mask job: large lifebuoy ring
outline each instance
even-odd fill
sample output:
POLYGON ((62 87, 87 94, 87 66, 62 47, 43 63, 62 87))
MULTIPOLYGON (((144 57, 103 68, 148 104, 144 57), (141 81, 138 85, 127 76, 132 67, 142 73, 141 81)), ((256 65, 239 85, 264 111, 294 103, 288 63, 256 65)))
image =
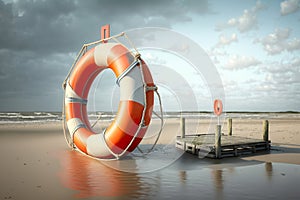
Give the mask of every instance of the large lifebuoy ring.
POLYGON ((114 158, 132 151, 135 149, 142 139, 147 129, 151 119, 154 99, 154 92, 155 86, 150 72, 144 61, 139 58, 133 56, 128 49, 121 44, 117 43, 103 43, 86 52, 77 63, 70 76, 66 86, 65 97, 65 110, 67 126, 74 144, 82 152, 93 157, 104 159, 114 158), (105 133, 98 134, 93 131, 89 122, 87 112, 87 101, 90 88, 97 75, 103 70, 108 68, 112 69, 117 78, 117 81, 120 87, 120 101, 117 114, 114 120, 105 131, 105 133))

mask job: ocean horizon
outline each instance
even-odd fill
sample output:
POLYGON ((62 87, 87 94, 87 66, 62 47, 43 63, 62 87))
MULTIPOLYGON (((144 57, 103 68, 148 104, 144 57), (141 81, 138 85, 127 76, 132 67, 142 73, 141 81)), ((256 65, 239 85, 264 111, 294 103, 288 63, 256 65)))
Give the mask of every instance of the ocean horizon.
MULTIPOLYGON (((56 111, 45 111, 19 112, 13 111, 15 112, 0 112, 0 124, 17 123, 22 123, 55 122, 62 121, 62 112, 56 111)), ((250 119, 265 119, 288 118, 300 118, 300 112, 296 111, 269 112, 235 111, 223 112, 223 117, 227 118, 250 119)), ((194 119, 200 118, 201 119, 209 119, 215 116, 213 112, 205 111, 172 111, 168 112, 164 112, 164 118, 178 118, 182 117, 194 119)), ((108 121, 112 120, 116 117, 116 112, 100 111, 94 112, 89 112, 88 116, 90 121, 94 121, 101 117, 101 120, 108 121)), ((154 119, 158 118, 153 114, 152 117, 154 119)))

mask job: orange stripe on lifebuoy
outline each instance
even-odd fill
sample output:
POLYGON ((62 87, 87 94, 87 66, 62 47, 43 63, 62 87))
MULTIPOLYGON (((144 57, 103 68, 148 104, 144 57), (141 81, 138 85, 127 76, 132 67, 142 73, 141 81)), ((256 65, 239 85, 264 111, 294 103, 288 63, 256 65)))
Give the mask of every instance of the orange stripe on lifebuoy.
POLYGON ((111 53, 109 56, 107 62, 108 60, 109 68, 111 68, 112 69, 116 76, 117 77, 119 77, 127 68, 134 60, 134 59, 130 52, 124 46, 120 45, 118 46, 116 46, 111 49, 111 53))
POLYGON ((77 92, 78 95, 82 97, 86 83, 92 73, 98 69, 100 68, 95 64, 94 59, 94 48, 84 54, 80 60, 79 60, 70 77, 70 81, 69 79, 70 85, 71 85, 73 90, 77 92))

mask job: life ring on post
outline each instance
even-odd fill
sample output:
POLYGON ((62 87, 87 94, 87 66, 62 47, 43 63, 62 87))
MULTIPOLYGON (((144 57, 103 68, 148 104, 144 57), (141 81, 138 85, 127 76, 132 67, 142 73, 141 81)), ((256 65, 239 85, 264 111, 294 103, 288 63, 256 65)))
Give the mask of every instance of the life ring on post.
POLYGON ((88 51, 79 59, 72 72, 66 85, 65 94, 65 111, 67 126, 74 144, 80 151, 90 156, 102 159, 114 159, 133 151, 139 144, 145 134, 151 119, 154 99, 154 91, 156 87, 154 83, 150 72, 145 62, 138 56, 133 56, 127 48, 119 43, 102 43, 88 51), (90 88, 94 80, 99 73, 108 68, 112 70, 116 76, 120 89, 120 100, 117 114, 113 121, 103 133, 95 133, 92 128, 88 119, 87 110, 87 101, 90 88))
POLYGON ((222 114, 223 110, 223 105, 221 100, 220 99, 216 99, 215 101, 214 99, 214 111, 215 115, 220 116, 222 114))

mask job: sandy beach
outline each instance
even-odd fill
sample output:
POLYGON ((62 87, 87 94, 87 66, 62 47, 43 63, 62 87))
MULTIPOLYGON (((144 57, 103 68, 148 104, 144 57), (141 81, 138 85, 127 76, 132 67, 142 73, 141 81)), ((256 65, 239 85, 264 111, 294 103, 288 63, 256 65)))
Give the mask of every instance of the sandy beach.
MULTIPOLYGON (((274 196, 278 199, 283 196, 290 199, 296 199, 300 194, 295 183, 299 179, 300 165, 300 117, 284 118, 269 119, 270 127, 270 138, 272 145, 270 153, 266 153, 218 160, 206 159, 200 159, 193 155, 180 153, 175 156, 173 161, 165 165, 160 169, 153 172, 132 173, 115 170, 113 166, 123 166, 130 167, 135 166, 138 170, 144 161, 130 157, 117 161, 112 161, 108 164, 91 159, 77 152, 69 149, 64 139, 61 122, 37 123, 24 123, 0 124, 0 155, 1 159, 0 174, 0 199, 71 199, 75 198, 102 199, 168 199, 174 195, 181 197, 196 197, 199 189, 187 186, 196 182, 201 188, 203 196, 209 199, 225 199, 231 195, 232 190, 237 190, 238 186, 230 189, 224 186, 226 180, 234 184, 234 176, 238 179, 246 174, 250 177, 254 174, 259 174, 261 170, 266 171, 268 182, 264 185, 280 183, 265 194, 267 198, 274 196), (276 187, 282 187, 276 195, 276 187), (284 178, 283 182, 276 179, 284 178), (285 189, 286 184, 290 185, 285 189)), ((262 138, 262 119, 237 119, 233 118, 233 134, 253 138, 262 138)), ((179 125, 179 119, 167 119, 158 145, 168 144, 173 147, 175 137, 180 134, 179 125)), ((186 119, 187 132, 206 132, 209 128, 211 121, 207 120, 186 119)), ((154 139, 153 135, 157 132, 159 124, 155 119, 143 144, 150 144, 154 139)), ((241 192, 236 193, 236 198, 241 198, 244 193, 251 192, 251 188, 244 187, 241 192)), ((260 199, 265 199, 263 187, 259 193, 253 195, 260 199)), ((158 158, 150 161, 156 165, 163 161, 158 158)), ((265 182, 258 176, 250 185, 256 182, 265 182)), ((223 133, 227 133, 226 121, 223 125, 223 133)), ((106 127, 107 123, 100 124, 106 127)))

